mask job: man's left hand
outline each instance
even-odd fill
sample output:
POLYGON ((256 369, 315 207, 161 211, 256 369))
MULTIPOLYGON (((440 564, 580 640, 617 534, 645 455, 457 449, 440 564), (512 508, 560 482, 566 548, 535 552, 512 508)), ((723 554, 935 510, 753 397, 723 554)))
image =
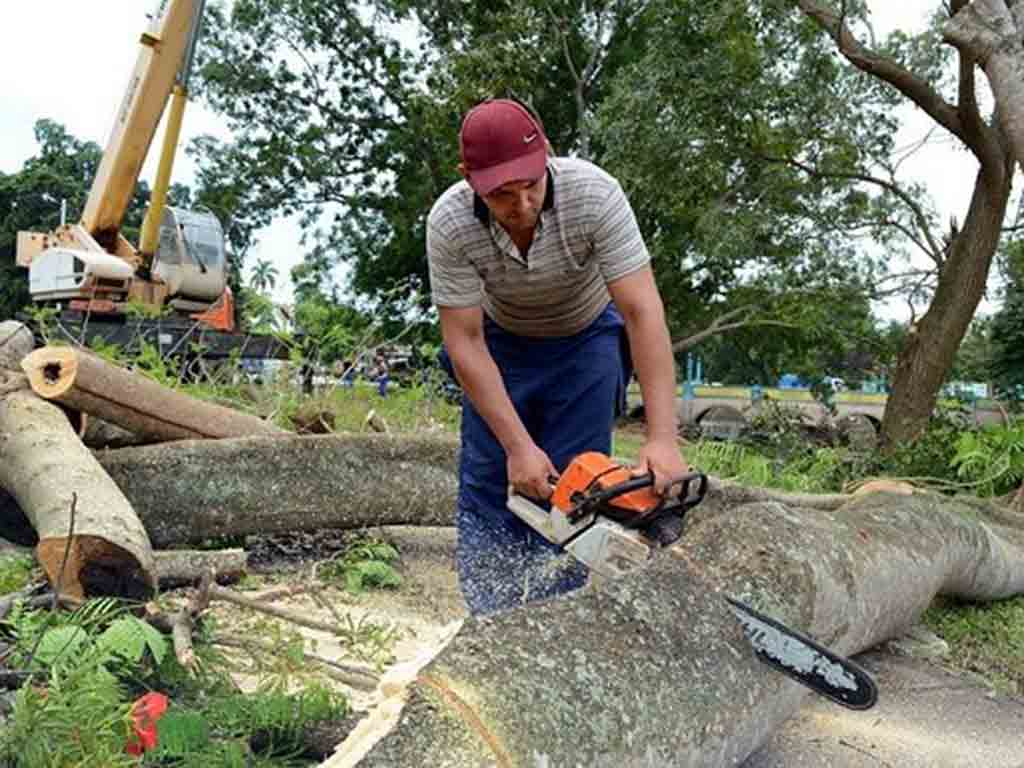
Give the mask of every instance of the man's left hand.
POLYGON ((690 470, 688 465, 682 456, 676 438, 649 438, 639 452, 635 474, 639 475, 653 472, 655 477, 654 490, 658 495, 664 495, 668 488, 671 481, 687 474, 690 470))

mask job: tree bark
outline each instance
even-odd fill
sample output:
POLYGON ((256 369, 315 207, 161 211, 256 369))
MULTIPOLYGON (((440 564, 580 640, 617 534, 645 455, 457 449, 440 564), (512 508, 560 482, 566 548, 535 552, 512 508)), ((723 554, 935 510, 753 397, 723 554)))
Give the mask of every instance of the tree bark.
POLYGON ((34 349, 34 338, 32 332, 20 322, 14 321, 0 322, 0 371, 17 371, 21 360, 34 349))
POLYGON ((155 565, 147 534, 127 499, 79 439, 62 410, 27 391, 17 391, 0 398, 0 486, 6 489, 24 512, 37 534, 36 556, 52 584, 58 585, 61 591, 77 598, 87 594, 148 595, 156 585, 155 565))
POLYGON ((999 0, 974 0, 968 3, 947 22, 943 29, 944 39, 981 66, 991 86, 1001 126, 1012 147, 1013 153, 1024 170, 1024 44, 1018 22, 1009 8, 1015 3, 999 0))
POLYGON ((911 330, 899 354, 891 392, 888 398, 881 431, 882 445, 893 445, 914 440, 926 428, 957 351, 984 293, 990 267, 999 242, 1010 194, 1013 161, 1007 156, 1004 167, 993 172, 979 171, 969 210, 963 228, 952 243, 950 255, 941 270, 936 291, 927 311, 911 330))
POLYGON ((40 396, 110 422, 148 441, 159 441, 204 438, 223 438, 257 434, 286 434, 283 430, 256 416, 200 400, 162 385, 157 382, 107 362, 91 353, 79 349, 47 346, 34 351, 20 363, 28 376, 33 390, 40 396))
MULTIPOLYGON (((457 493, 458 441, 452 437, 362 434, 336 434, 332 435, 234 438, 225 440, 181 441, 97 453, 98 461, 135 507, 155 547, 179 546, 225 536, 316 530, 326 528, 358 528, 379 525, 452 525, 457 493)), ((8 502, 3 519, 6 530, 17 515, 8 502)), ((13 533, 7 537, 17 541, 21 538, 13 533)))
POLYGON ((92 449, 112 449, 149 444, 156 441, 139 436, 105 420, 82 413, 81 417, 83 425, 81 432, 81 439, 86 446, 92 449))
POLYGON ((496 615, 468 619, 453 640, 420 672, 398 724, 364 756, 344 756, 345 744, 325 766, 449 766, 646 767, 739 765, 800 707, 807 691, 757 660, 723 598, 730 594, 849 655, 905 632, 938 593, 976 600, 1008 597, 1024 590, 1024 521, 981 504, 922 494, 910 496, 875 493, 862 496, 833 511, 790 508, 774 502, 758 502, 693 517, 681 542, 644 569, 607 584, 601 591, 584 591, 496 615))
POLYGON ((243 549, 232 548, 221 550, 166 550, 154 552, 156 568, 161 588, 170 588, 199 583, 206 573, 212 572, 214 581, 219 584, 235 583, 245 574, 247 561, 246 553, 243 549))

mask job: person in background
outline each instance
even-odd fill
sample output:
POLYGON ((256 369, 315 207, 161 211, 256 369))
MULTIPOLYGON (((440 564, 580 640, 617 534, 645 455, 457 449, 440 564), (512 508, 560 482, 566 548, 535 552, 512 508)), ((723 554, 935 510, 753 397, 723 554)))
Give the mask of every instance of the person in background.
POLYGON ((508 487, 537 500, 549 499, 558 476, 572 458, 586 450, 610 453, 614 421, 624 405, 626 386, 635 367, 644 399, 648 432, 637 461, 637 473, 653 471, 659 494, 688 469, 677 444, 675 365, 661 301, 650 265, 650 258, 629 203, 617 180, 585 160, 553 156, 540 118, 518 101, 494 98, 479 105, 465 115, 459 137, 462 180, 443 193, 429 212, 426 240, 432 299, 438 310, 443 340, 442 360, 464 390, 459 474, 457 567, 460 585, 471 614, 483 614, 566 592, 584 585, 587 573, 506 509, 508 487))

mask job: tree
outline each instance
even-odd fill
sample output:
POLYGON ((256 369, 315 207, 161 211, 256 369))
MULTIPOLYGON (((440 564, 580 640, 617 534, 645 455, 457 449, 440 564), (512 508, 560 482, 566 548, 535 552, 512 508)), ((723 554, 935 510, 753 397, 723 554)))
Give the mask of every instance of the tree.
POLYGON ((1019 3, 955 0, 937 11, 936 20, 945 22, 945 39, 956 47, 952 57, 939 50, 940 40, 935 29, 914 45, 904 35, 894 35, 887 49, 875 49, 855 33, 863 16, 848 15, 818 0, 799 0, 798 7, 832 39, 838 51, 856 68, 916 105, 976 158, 979 165, 974 192, 962 225, 955 226, 943 240, 919 223, 914 232, 935 265, 935 278, 927 310, 914 321, 899 355, 882 430, 884 439, 890 444, 914 438, 924 429, 986 287, 989 271, 1000 242, 1009 199, 1014 168, 1022 157, 1013 133, 1007 127, 1024 106, 1020 93, 1005 76, 1007 64, 1021 65, 1021 36, 1012 23, 1022 12, 1019 3), (984 114, 977 97, 979 67, 985 70, 993 87, 995 107, 991 114, 984 114), (951 96, 946 95, 949 70, 941 65, 955 57, 956 77, 951 96), (986 28, 982 21, 999 6, 1007 12, 996 16, 996 25, 986 28), (997 37, 1006 43, 998 50, 990 46, 997 37), (1006 9, 1013 5, 1013 17, 1006 9))
POLYGON ((456 177, 458 120, 465 108, 486 94, 526 95, 541 114, 559 151, 589 155, 623 180, 649 242, 678 352, 712 335, 745 327, 808 328, 828 317, 806 312, 798 291, 882 298, 897 290, 931 303, 931 310, 915 320, 900 362, 886 428, 889 441, 910 437, 926 420, 985 283, 987 239, 974 237, 978 228, 1002 219, 1009 187, 992 150, 995 127, 985 123, 971 97, 972 69, 967 68, 958 107, 943 99, 953 50, 940 48, 937 30, 916 40, 898 34, 871 51, 850 32, 866 29, 861 5, 842 17, 821 3, 763 0, 753 3, 652 0, 574 5, 553 0, 518 3, 377 0, 369 14, 317 0, 239 0, 229 11, 214 11, 223 34, 206 38, 201 71, 205 97, 230 123, 236 139, 230 145, 205 140, 204 174, 221 180, 250 224, 264 224, 279 214, 303 213, 310 260, 348 263, 350 290, 370 297, 411 277, 426 286, 423 226, 431 203, 456 177), (892 141, 895 109, 909 94, 988 159, 981 189, 965 222, 943 233, 922 189, 900 182, 892 141), (388 27, 411 19, 422 23, 419 49, 402 48, 388 27), (889 271, 886 267, 914 249, 926 254, 932 267, 889 271), (845 56, 878 77, 866 77, 834 55, 837 43, 845 56), (857 244, 867 234, 878 246, 868 250, 857 244))
POLYGON ((271 261, 266 259, 260 259, 253 269, 250 279, 250 286, 259 293, 267 290, 271 290, 275 287, 278 271, 271 261))

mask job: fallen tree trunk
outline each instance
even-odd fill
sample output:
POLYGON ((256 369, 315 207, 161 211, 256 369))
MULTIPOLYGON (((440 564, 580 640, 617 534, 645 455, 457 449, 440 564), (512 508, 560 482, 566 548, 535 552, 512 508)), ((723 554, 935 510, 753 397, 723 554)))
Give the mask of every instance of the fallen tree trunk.
POLYGON ((215 537, 403 524, 448 525, 455 519, 457 442, 451 438, 338 434, 306 436, 254 437, 212 441, 186 441, 122 449, 99 454, 100 463, 135 506, 156 548, 202 542, 215 537))
POLYGON ((63 592, 78 598, 86 594, 116 594, 124 596, 147 596, 156 585, 156 574, 149 539, 131 504, 79 439, 62 410, 27 391, 17 391, 0 398, 0 486, 7 490, 23 511, 37 533, 36 555, 49 580, 63 592))
POLYGON ((164 386, 153 380, 114 365, 87 351, 66 347, 46 346, 33 352, 20 362, 34 391, 40 396, 110 422, 149 442, 202 438, 222 438, 261 434, 288 434, 276 426, 256 416, 200 400, 164 386))
POLYGON ((345 744, 325 767, 445 765, 454 768, 493 766, 645 766, 736 766, 766 742, 775 729, 798 710, 806 690, 757 661, 723 596, 734 596, 849 655, 905 632, 938 593, 978 600, 1008 597, 1024 590, 1024 518, 985 505, 925 494, 903 495, 872 492, 833 510, 787 507, 775 502, 757 502, 693 515, 682 541, 643 570, 607 584, 601 591, 585 591, 489 617, 468 619, 458 634, 417 677, 397 726, 366 753, 347 753, 345 744))
MULTIPOLYGON (((96 453, 97 459, 129 499, 157 548, 199 543, 216 537, 398 525, 453 526, 457 495, 458 440, 449 435, 338 433, 320 436, 255 437, 213 441, 180 441, 96 453)), ((836 508, 853 497, 841 494, 826 495, 792 494, 712 480, 704 508, 728 508, 753 501, 776 501, 790 506, 836 508)), ((34 544, 33 532, 12 498, 0 491, 0 534, 18 544, 34 544)))

